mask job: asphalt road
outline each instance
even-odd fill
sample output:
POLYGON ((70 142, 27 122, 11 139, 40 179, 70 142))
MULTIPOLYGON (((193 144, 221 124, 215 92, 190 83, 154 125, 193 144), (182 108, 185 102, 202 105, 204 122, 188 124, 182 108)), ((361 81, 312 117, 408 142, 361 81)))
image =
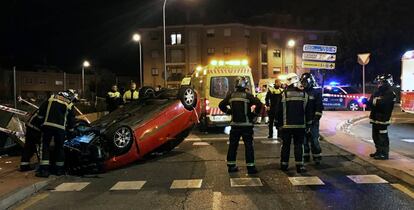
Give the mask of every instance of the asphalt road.
MULTIPOLYGON (((393 151, 411 158, 414 158, 414 114, 410 114, 401 112, 399 108, 395 108, 392 117, 392 123, 389 127, 390 149, 393 151)), ((371 124, 369 123, 369 119, 364 119, 355 123, 350 129, 353 135, 358 137, 373 144, 371 124)))
MULTIPOLYGON (((311 163, 307 165, 308 171, 305 175, 296 174, 293 157, 291 157, 290 170, 286 173, 279 170, 280 152, 280 144, 276 142, 270 142, 264 138, 255 138, 255 151, 257 168, 260 172, 254 176, 248 176, 245 169, 243 144, 239 146, 238 161, 240 172, 229 175, 226 168, 227 136, 219 133, 211 134, 206 134, 194 132, 190 137, 171 152, 160 156, 153 155, 127 167, 99 175, 83 177, 67 176, 54 182, 46 189, 20 204, 16 209, 112 209, 250 209, 393 209, 412 209, 414 205, 414 199, 396 188, 401 185, 410 187, 391 176, 380 171, 375 167, 336 147, 326 142, 321 142, 323 150, 323 162, 318 167, 311 163), (366 181, 371 182, 376 180, 384 183, 368 183, 362 184, 355 182, 348 177, 353 175, 373 175, 366 181), (312 180, 316 181, 317 185, 310 185, 312 180), (300 182, 304 178, 308 183, 300 182), (294 185, 298 183, 305 185, 294 185)), ((266 135, 265 127, 256 128, 255 137, 262 137, 266 135)), ((358 176, 359 181, 363 181, 368 176, 358 176)))

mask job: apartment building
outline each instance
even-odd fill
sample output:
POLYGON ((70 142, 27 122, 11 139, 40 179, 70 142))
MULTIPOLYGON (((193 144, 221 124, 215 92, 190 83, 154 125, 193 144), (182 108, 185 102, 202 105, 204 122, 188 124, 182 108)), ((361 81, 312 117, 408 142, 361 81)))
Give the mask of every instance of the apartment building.
MULTIPOLYGON (((206 25, 190 25, 170 26, 166 27, 167 81, 169 87, 177 87, 184 75, 189 74, 199 65, 206 65, 212 60, 248 59, 256 83, 262 78, 273 78, 280 74, 292 72, 302 73, 308 70, 301 68, 302 57, 301 59, 303 44, 333 44, 336 31, 305 30, 289 29, 260 26, 253 26, 234 23, 232 24, 206 25), (295 41, 295 45, 290 47, 286 44, 291 40, 295 41)), ((139 31, 142 38, 143 58, 144 80, 144 85, 156 86, 164 84, 163 30, 161 26, 154 28, 146 28, 139 31)))

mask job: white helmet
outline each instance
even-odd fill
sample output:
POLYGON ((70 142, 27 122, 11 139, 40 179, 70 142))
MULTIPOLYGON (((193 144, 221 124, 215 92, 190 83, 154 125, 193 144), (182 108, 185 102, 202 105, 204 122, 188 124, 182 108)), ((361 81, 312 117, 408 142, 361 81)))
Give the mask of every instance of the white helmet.
POLYGON ((299 81, 299 76, 295 73, 289 73, 288 75, 287 73, 286 80, 288 86, 289 86, 293 84, 295 86, 297 86, 300 80, 299 81))

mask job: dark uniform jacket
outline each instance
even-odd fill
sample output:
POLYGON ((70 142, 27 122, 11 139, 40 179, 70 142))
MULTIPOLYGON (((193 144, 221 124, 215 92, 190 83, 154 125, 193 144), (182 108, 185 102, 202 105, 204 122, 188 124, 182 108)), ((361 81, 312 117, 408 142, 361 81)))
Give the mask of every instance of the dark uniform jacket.
POLYGON ((234 92, 230 94, 224 99, 220 102, 219 107, 221 111, 232 116, 232 121, 230 125, 235 126, 253 126, 253 118, 259 114, 262 104, 259 99, 258 99, 251 94, 244 91, 244 89, 239 89, 234 92), (251 107, 255 104, 255 110, 253 114, 251 111, 251 107), (230 106, 230 110, 228 107, 226 106, 230 106))
POLYGON ((390 87, 386 87, 388 88, 381 88, 374 93, 371 97, 367 104, 370 109, 371 109, 370 118, 371 123, 376 124, 389 125, 391 116, 394 106, 394 104, 396 100, 396 94, 392 91, 390 87))
POLYGON ((309 113, 310 113, 309 120, 318 120, 321 118, 323 110, 324 110, 323 102, 322 91, 320 88, 313 88, 311 89, 306 91, 309 97, 308 105, 309 113))
POLYGON ((43 119, 39 118, 39 110, 37 110, 33 112, 26 124, 27 127, 33 129, 37 131, 40 131, 41 126, 43 123, 44 122, 43 119))
POLYGON ((310 110, 308 107, 309 95, 304 91, 298 88, 290 86, 282 93, 282 99, 279 105, 277 113, 277 121, 276 125, 284 129, 293 129, 297 128, 304 129, 309 125, 312 124, 312 120, 310 110))
POLYGON ((270 107, 270 112, 276 112, 280 103, 282 96, 283 89, 281 88, 277 88, 269 87, 268 92, 267 92, 265 100, 267 108, 268 107, 270 107))
POLYGON ((67 128, 72 128, 75 123, 75 114, 73 108, 73 103, 69 100, 62 96, 58 95, 52 95, 47 101, 43 103, 39 109, 39 118, 43 120, 43 126, 57 128, 63 130, 67 128))
POLYGON ((120 105, 122 100, 121 98, 121 94, 117 91, 109 91, 107 94, 106 101, 107 105, 107 109, 110 111, 112 111, 116 109, 120 105))

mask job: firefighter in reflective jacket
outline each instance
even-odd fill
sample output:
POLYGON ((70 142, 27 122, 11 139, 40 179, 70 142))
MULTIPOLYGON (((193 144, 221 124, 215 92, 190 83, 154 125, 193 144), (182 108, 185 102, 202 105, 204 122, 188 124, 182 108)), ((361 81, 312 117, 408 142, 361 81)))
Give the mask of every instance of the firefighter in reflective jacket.
POLYGON ((313 159, 316 164, 320 164, 321 158, 321 149, 319 141, 319 122, 322 116, 322 112, 324 108, 323 104, 323 100, 322 93, 321 89, 316 87, 316 82, 312 74, 308 73, 303 73, 300 80, 302 86, 309 97, 308 105, 308 109, 310 114, 310 120, 312 120, 312 123, 310 127, 305 136, 304 147, 304 153, 303 157, 305 162, 310 162, 310 150, 312 153, 313 159))
POLYGON ((136 83, 132 82, 130 86, 130 89, 125 92, 123 96, 123 99, 124 103, 128 103, 133 101, 137 101, 139 98, 139 91, 136 90, 136 83))
POLYGON ((389 144, 388 129, 387 129, 391 122, 390 120, 396 99, 396 95, 392 89, 393 83, 393 79, 392 75, 388 74, 389 75, 379 75, 375 80, 377 84, 378 89, 371 97, 368 102, 367 100, 363 101, 371 110, 370 117, 370 121, 372 125, 372 137, 374 141, 376 149, 376 151, 369 156, 379 160, 387 160, 389 157, 389 144))
POLYGON ((55 168, 56 175, 62 175, 65 173, 64 168, 64 152, 63 145, 65 138, 66 130, 70 130, 73 126, 75 122, 75 114, 73 110, 73 102, 76 98, 76 95, 73 90, 67 90, 69 91, 61 92, 56 95, 52 95, 47 101, 43 103, 39 109, 39 118, 44 119, 42 127, 42 153, 39 170, 35 175, 39 177, 48 177, 50 174, 50 153, 49 148, 52 138, 54 139, 54 150, 55 168))
POLYGON ((25 143, 23 147, 22 156, 21 158, 20 169, 22 172, 32 170, 35 169, 30 166, 30 161, 33 156, 37 151, 37 145, 40 145, 41 134, 40 127, 42 123, 42 121, 38 116, 38 110, 36 110, 30 117, 27 123, 26 124, 25 143))
POLYGON ((227 156, 227 164, 229 173, 238 171, 238 167, 236 165, 236 158, 240 137, 242 137, 245 145, 245 154, 247 170, 249 174, 254 174, 258 172, 255 165, 253 142, 253 126, 254 118, 259 114, 262 105, 259 99, 258 99, 246 91, 246 88, 250 85, 247 79, 243 77, 238 77, 236 80, 236 90, 219 103, 219 107, 221 111, 232 116, 230 136, 229 139, 229 146, 227 156), (255 109, 253 113, 251 111, 251 106, 255 106, 255 109))
POLYGON ((308 103, 309 97, 307 93, 298 88, 299 78, 294 72, 287 75, 287 84, 288 86, 282 94, 282 99, 278 108, 278 117, 276 125, 282 129, 281 165, 281 170, 286 171, 288 170, 288 165, 290 153, 290 147, 292 139, 294 143, 294 152, 297 172, 300 173, 306 172, 303 160, 303 143, 306 129, 308 128, 307 124, 310 125, 312 121, 308 122, 306 121, 311 118, 308 109, 308 103))
POLYGON ((121 102, 121 96, 119 91, 117 85, 113 85, 111 89, 107 94, 106 100, 107 106, 108 111, 111 112, 118 108, 118 107, 121 102))
POLYGON ((273 138, 273 128, 275 125, 274 123, 277 118, 277 112, 282 96, 283 89, 281 87, 281 82, 278 78, 275 81, 274 87, 269 87, 266 95, 265 102, 268 113, 269 120, 268 129, 269 127, 268 138, 273 138))

